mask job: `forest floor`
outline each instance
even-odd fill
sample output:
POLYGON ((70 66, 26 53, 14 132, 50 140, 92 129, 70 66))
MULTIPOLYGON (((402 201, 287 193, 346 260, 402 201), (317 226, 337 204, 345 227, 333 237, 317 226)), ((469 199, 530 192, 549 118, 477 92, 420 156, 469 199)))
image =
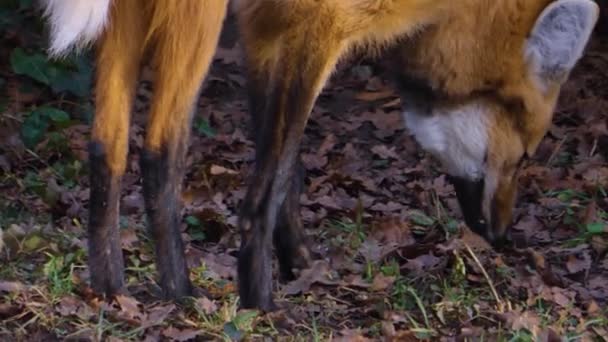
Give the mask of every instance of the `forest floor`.
MULTIPOLYGON (((192 281, 205 294, 178 304, 159 300, 152 244, 145 228, 139 157, 152 84, 145 80, 140 83, 131 127, 128 169, 123 181, 120 224, 129 294, 106 302, 90 293, 86 263, 86 224, 89 187, 87 149, 89 130, 86 113, 77 116, 75 106, 90 108, 90 95, 83 105, 64 97, 57 99, 49 87, 20 73, 15 52, 28 38, 15 26, 0 32, 0 87, 7 90, 0 106, 0 278, 0 340, 125 340, 253 339, 365 341, 369 340, 522 341, 608 341, 608 42, 595 40, 563 90, 552 128, 522 172, 514 226, 517 246, 498 252, 464 226, 453 190, 435 160, 423 152, 403 128, 399 99, 384 76, 381 64, 355 58, 341 66, 321 95, 313 111, 301 152, 307 170, 301 215, 317 261, 294 282, 274 284, 280 311, 264 315, 252 310, 239 310, 235 284, 236 256, 239 244, 236 216, 252 166, 253 145, 249 134, 244 75, 237 43, 230 31, 226 33, 202 92, 195 116, 182 197, 184 211, 182 228, 192 281), (25 140, 38 133, 33 109, 50 103, 71 115, 68 121, 52 116, 34 147, 26 147, 25 140)), ((145 68, 144 79, 149 79, 151 71, 145 68)))

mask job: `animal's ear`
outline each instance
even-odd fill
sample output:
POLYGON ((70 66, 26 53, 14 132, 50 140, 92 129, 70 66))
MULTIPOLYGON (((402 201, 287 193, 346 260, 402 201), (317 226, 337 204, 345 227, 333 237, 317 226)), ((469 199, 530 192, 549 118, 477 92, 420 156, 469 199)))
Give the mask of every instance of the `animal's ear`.
POLYGON ((569 73, 581 57, 599 16, 599 9, 596 3, 591 0, 558 0, 548 5, 539 16, 526 42, 525 50, 525 57, 531 70, 538 78, 544 87, 560 84, 566 80, 569 73))

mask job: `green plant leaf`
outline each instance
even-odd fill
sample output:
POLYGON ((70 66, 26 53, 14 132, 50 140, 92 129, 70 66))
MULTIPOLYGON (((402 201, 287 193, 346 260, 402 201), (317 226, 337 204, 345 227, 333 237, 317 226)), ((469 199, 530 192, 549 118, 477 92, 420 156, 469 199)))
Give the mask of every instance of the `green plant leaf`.
POLYGON ((456 233, 458 230, 458 228, 459 222, 452 218, 449 218, 449 219, 445 225, 448 232, 454 234, 452 233, 456 233))
POLYGON ((189 233, 191 240, 196 241, 204 241, 206 238, 206 236, 204 232, 200 230, 190 231, 189 233))
POLYGON ((588 232, 595 235, 596 234, 601 234, 608 231, 605 223, 601 222, 593 222, 595 223, 590 223, 586 225, 587 232, 588 232))
POLYGON ((249 332, 247 331, 252 331, 253 322, 258 315, 258 312, 253 310, 244 310, 240 311, 232 321, 239 330, 249 332))
POLYGON ((26 251, 30 252, 35 250, 42 246, 44 243, 44 241, 38 234, 34 234, 27 238, 23 243, 23 245, 26 251))
POLYGON ((207 137, 211 137, 215 136, 215 132, 214 130, 209 124, 208 120, 202 118, 198 118, 196 121, 194 126, 196 131, 199 135, 203 135, 207 137))
POLYGON ((431 226, 435 223, 435 219, 432 218, 428 216, 421 212, 416 211, 411 213, 411 220, 416 224, 422 226, 431 226))
POLYGON ((19 13, 14 9, 10 8, 4 4, 0 2, 0 6, 3 8, 0 8, 0 29, 7 27, 14 27, 18 25, 23 19, 23 14, 19 13))
POLYGON ((53 64, 49 66, 47 74, 50 80, 50 86, 54 93, 69 92, 80 97, 85 97, 89 96, 91 88, 93 71, 92 64, 88 56, 82 55, 78 55, 80 56, 68 58, 67 62, 53 64))
POLYGON ((69 115, 64 111, 48 106, 42 106, 30 112, 24 121, 21 128, 21 134, 23 142, 29 148, 33 148, 41 141, 48 130, 51 123, 58 126, 66 126, 70 121, 69 115))
POLYGON ((190 215, 185 218, 185 222, 186 222, 189 228, 188 233, 189 231, 190 238, 195 241, 204 241, 206 237, 205 233, 202 230, 202 223, 196 216, 190 215))
POLYGON ((19 0, 19 5, 20 9, 28 9, 32 7, 33 1, 34 0, 19 0))
POLYGON ((52 121, 56 123, 60 123, 60 124, 69 122, 70 118, 69 114, 64 111, 52 107, 48 107, 44 106, 45 107, 41 107, 37 110, 41 112, 52 121))
POLYGON ((195 227, 199 227, 201 226, 201 222, 200 221, 196 216, 190 215, 185 218, 185 222, 190 226, 195 227))
POLYGON ((27 148, 31 148, 35 147, 42 139, 47 130, 49 125, 47 120, 42 117, 40 113, 36 111, 32 111, 26 118, 23 123, 21 127, 21 133, 22 139, 27 148))
POLYGON ((17 74, 27 76, 37 81, 46 85, 49 85, 50 81, 47 75, 48 61, 46 57, 39 53, 28 55, 22 48, 17 48, 12 51, 10 59, 12 69, 17 74))
POLYGON ((224 333, 230 340, 235 341, 241 340, 243 336, 242 332, 240 331, 239 330, 233 322, 229 322, 224 325, 224 330, 223 328, 224 333))

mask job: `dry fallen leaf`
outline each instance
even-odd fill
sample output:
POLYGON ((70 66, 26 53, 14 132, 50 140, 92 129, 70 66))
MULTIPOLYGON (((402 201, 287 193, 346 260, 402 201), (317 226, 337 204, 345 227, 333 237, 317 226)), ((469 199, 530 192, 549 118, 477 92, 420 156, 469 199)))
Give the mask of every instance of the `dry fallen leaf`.
POLYGON ((214 278, 223 279, 236 279, 236 265, 237 261, 235 257, 227 253, 207 253, 202 258, 208 270, 214 278))
POLYGON ((383 91, 375 92, 366 91, 358 93, 355 97, 359 100, 368 101, 374 101, 383 99, 394 95, 394 90, 390 89, 384 89, 383 91))
POLYGON ((365 342, 372 341, 361 334, 361 332, 357 330, 356 330, 345 329, 339 332, 340 336, 332 339, 332 342, 365 342))
POLYGON ((7 292, 12 293, 24 291, 25 287, 22 283, 15 281, 0 281, 0 292, 7 292))
POLYGON ((139 320, 144 316, 140 308, 139 309, 140 304, 135 298, 123 295, 117 295, 115 298, 119 305, 121 310, 120 312, 127 318, 135 320, 139 320))
POLYGON ((408 260, 406 264, 402 266, 404 268, 410 271, 418 272, 422 272, 432 268, 436 266, 437 264, 441 262, 440 258, 435 256, 431 253, 422 255, 410 260, 408 260))
POLYGON ((328 279, 327 275, 330 271, 329 264, 323 260, 315 260, 309 269, 301 270, 300 275, 297 279, 285 285, 282 290, 286 295, 294 295, 307 292, 314 283, 322 283, 328 285, 334 285, 339 283, 328 279))
POLYGON ((381 273, 378 273, 374 278, 371 287, 370 286, 371 291, 377 291, 377 292, 386 290, 388 288, 394 283, 396 278, 393 276, 385 276, 381 273))
POLYGON ((590 269, 592 263, 591 258, 588 253, 582 253, 582 256, 573 255, 569 255, 566 263, 566 267, 569 272, 573 274, 590 269))
POLYGON ((216 175, 226 174, 233 175, 238 174, 238 172, 234 170, 229 169, 219 165, 215 165, 215 164, 210 167, 210 174, 215 176, 216 175))
POLYGON ((196 307, 203 312, 208 315, 213 313, 217 311, 218 307, 214 300, 209 300, 209 299, 205 297, 197 298, 197 299, 195 303, 196 307))
POLYGON ((524 329, 530 331, 533 335, 537 335, 540 332, 539 329, 541 325, 541 318, 535 313, 531 311, 526 311, 522 312, 516 311, 511 311, 499 315, 504 321, 506 327, 512 331, 518 331, 524 329))
POLYGON ((121 244, 122 248, 128 251, 132 251, 135 249, 135 245, 139 240, 139 239, 135 230, 130 228, 128 229, 122 229, 120 232, 120 236, 121 244))
POLYGON ((148 328, 153 326, 162 324, 167 318, 176 308, 175 304, 169 304, 167 305, 155 306, 147 311, 147 315, 142 323, 142 327, 148 328))
POLYGON ((325 156, 314 153, 304 153, 300 155, 304 166, 307 170, 322 170, 325 165, 326 167, 328 160, 329 159, 325 156))
POLYGON ((67 316, 75 314, 79 308, 82 303, 81 299, 71 296, 64 296, 56 306, 56 311, 62 316, 67 316))
POLYGON ((388 219, 376 222, 372 226, 372 235, 374 239, 382 244, 389 245, 393 244, 397 246, 404 246, 414 244, 416 239, 412 236, 411 227, 408 221, 401 220, 397 218, 390 218, 388 219))
POLYGON ((195 329, 179 329, 171 326, 167 328, 162 331, 163 336, 167 337, 175 341, 186 341, 191 340, 198 336, 203 331, 195 329))
POLYGON ((479 235, 472 231, 465 225, 461 225, 461 230, 462 234, 460 238, 461 242, 469 246, 473 251, 478 252, 488 251, 493 249, 491 245, 487 241, 487 240, 479 235))
POLYGON ((378 156, 382 159, 399 159, 399 155, 395 152, 395 147, 390 147, 390 148, 385 145, 377 145, 373 147, 372 146, 371 150, 374 154, 378 156))

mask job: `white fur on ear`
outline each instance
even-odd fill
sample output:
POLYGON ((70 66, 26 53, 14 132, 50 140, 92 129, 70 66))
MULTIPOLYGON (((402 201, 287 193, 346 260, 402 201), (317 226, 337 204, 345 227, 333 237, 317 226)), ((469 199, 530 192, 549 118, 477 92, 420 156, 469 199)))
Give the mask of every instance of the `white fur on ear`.
POLYGON ((565 81, 570 71, 581 57, 599 16, 599 9, 597 4, 590 0, 557 0, 546 7, 537 20, 525 45, 525 58, 544 87, 554 83, 560 83, 565 81))

